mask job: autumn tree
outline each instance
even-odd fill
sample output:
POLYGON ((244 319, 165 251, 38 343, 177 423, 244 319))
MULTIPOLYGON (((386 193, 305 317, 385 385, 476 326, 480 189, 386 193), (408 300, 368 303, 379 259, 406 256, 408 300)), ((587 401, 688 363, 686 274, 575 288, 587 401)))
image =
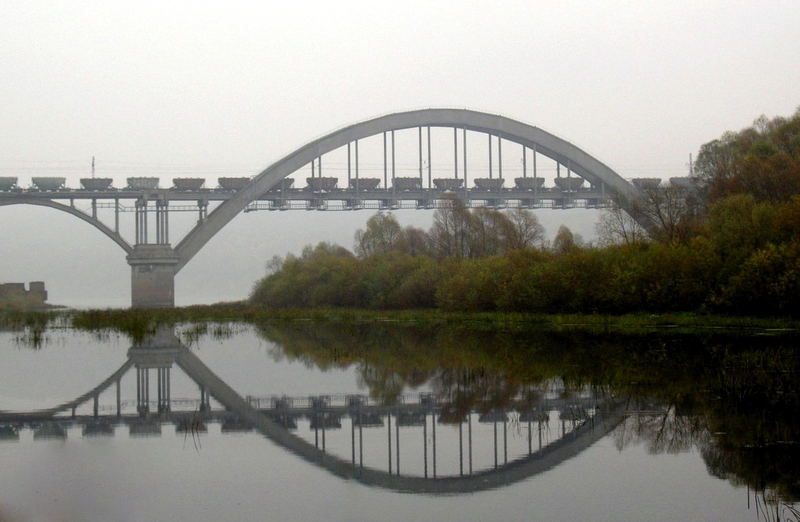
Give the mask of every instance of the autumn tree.
POLYGON ((638 197, 633 201, 631 207, 633 215, 637 222, 643 222, 649 224, 648 231, 651 238, 657 241, 665 243, 686 243, 695 234, 697 221, 700 211, 700 207, 696 195, 691 188, 669 184, 671 185, 647 186, 640 188, 638 197))
POLYGON ((601 246, 606 247, 613 245, 630 245, 639 244, 645 242, 649 239, 647 232, 629 213, 624 210, 617 204, 613 202, 612 206, 604 210, 595 227, 596 232, 601 246))
POLYGON ((472 226, 472 216, 465 204, 457 196, 449 196, 442 200, 442 205, 434 212, 433 223, 430 232, 431 249, 436 257, 442 258, 446 257, 469 258, 472 254, 470 250, 470 237, 472 226))
POLYGON ((480 207, 471 212, 468 252, 470 258, 477 258, 501 255, 507 248, 507 235, 511 230, 511 222, 503 213, 495 209, 490 209, 486 207, 480 207))
POLYGON ((471 210, 457 197, 451 196, 444 200, 442 206, 435 212, 433 224, 429 236, 431 250, 438 258, 451 257, 470 259, 501 255, 512 250, 520 250, 542 246, 545 232, 537 217, 527 209, 515 208, 505 213, 496 209, 481 207, 471 210))
POLYGON ((430 248, 430 238, 427 232, 418 227, 406 226, 401 230, 401 244, 405 252, 412 256, 416 256, 428 253, 430 248))
POLYGON ((770 120, 763 116, 757 119, 752 125, 738 132, 727 132, 721 137, 705 144, 700 148, 693 174, 699 188, 710 203, 731 195, 740 194, 750 194, 757 201, 789 201, 793 196, 800 195, 800 108, 789 118, 777 117, 770 120))
POLYGON ((505 232, 506 249, 511 250, 523 250, 541 246, 545 237, 545 229, 541 224, 535 214, 529 210, 519 207, 515 207, 506 213, 508 221, 507 228, 505 232))

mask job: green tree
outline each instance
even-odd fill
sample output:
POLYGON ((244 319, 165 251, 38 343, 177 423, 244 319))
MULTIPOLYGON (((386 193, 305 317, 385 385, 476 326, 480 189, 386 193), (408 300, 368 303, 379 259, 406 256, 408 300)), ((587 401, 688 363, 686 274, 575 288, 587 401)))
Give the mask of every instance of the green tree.
POLYGON ((479 259, 465 260, 461 261, 449 275, 440 282, 436 292, 436 302, 441 309, 452 311, 492 311, 496 309, 496 301, 502 291, 509 273, 507 257, 494 256, 479 259))
POLYGON ((559 254, 565 255, 577 249, 578 247, 575 236, 569 228, 565 225, 561 225, 558 230, 552 244, 552 250, 559 254))
POLYGON ((320 243, 314 247, 306 246, 299 258, 288 254, 279 271, 272 273, 257 283, 250 298, 253 303, 271 307, 354 307, 363 306, 364 302, 360 274, 361 268, 357 259, 346 248, 328 243, 320 243))
POLYGON ((396 219, 391 213, 385 214, 379 211, 368 219, 366 225, 366 230, 359 228, 355 234, 354 243, 354 248, 356 255, 362 259, 377 255, 384 254, 391 251, 403 250, 403 237, 402 228, 396 219))
POLYGON ((800 315, 800 249, 797 243, 777 246, 771 243, 753 252, 742 264, 739 272, 726 281, 715 304, 727 313, 758 316, 771 315, 800 315))
POLYGON ((706 236, 711 243, 720 263, 719 277, 723 280, 738 272, 740 266, 754 251, 766 245, 774 228, 772 224, 775 216, 774 207, 767 203, 757 203, 751 195, 736 195, 718 201, 709 209, 706 224, 706 236))

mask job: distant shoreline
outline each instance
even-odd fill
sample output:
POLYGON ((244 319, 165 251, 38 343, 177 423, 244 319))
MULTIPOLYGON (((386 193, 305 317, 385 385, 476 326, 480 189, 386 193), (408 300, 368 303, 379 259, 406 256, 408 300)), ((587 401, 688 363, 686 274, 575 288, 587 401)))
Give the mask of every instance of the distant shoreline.
MULTIPOLYGON (((357 323, 379 322, 454 325, 462 325, 480 329, 532 329, 583 330, 591 331, 606 330, 639 332, 704 333, 728 331, 744 334, 773 335, 793 334, 800 330, 800 321, 788 318, 770 318, 693 314, 630 314, 624 315, 572 314, 482 313, 460 313, 429 310, 385 311, 346 309, 287 309, 275 310, 251 306, 243 301, 210 305, 198 305, 165 309, 110 309, 76 310, 53 306, 39 310, 11 310, 16 313, 66 318, 77 328, 98 329, 110 328, 125 331, 140 328, 148 329, 164 325, 203 323, 244 323, 259 324, 269 322, 305 321, 357 323)), ((0 308, 0 313, 11 311, 0 308)))

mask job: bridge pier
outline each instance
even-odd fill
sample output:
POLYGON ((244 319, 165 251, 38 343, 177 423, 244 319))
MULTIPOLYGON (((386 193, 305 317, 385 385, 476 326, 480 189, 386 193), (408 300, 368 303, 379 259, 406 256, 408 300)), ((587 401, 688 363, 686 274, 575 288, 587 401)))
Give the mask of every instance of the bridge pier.
POLYGON ((131 292, 133 308, 169 308, 174 307, 174 279, 178 262, 178 255, 169 244, 140 244, 135 246, 133 252, 127 256, 128 263, 131 267, 131 292))
MULTIPOLYGON (((152 367, 157 371, 157 411, 159 415, 171 412, 171 383, 170 370, 179 354, 181 344, 170 327, 159 328, 156 333, 137 345, 132 346, 128 351, 128 357, 136 367, 137 381, 137 411, 142 417, 150 414, 150 388, 149 371, 152 367)), ((119 413, 119 381, 117 381, 118 387, 117 407, 119 413)))
POLYGON ((137 372, 137 413, 141 416, 146 416, 149 412, 149 368, 142 368, 137 366, 136 370, 137 372))

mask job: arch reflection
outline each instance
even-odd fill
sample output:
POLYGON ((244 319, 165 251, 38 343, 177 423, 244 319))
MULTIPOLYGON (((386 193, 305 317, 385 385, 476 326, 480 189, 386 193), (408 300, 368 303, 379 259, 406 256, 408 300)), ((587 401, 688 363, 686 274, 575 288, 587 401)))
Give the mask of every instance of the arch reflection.
POLYGON ((17 440, 20 428, 34 429, 34 439, 64 439, 67 435, 66 426, 80 424, 82 436, 113 436, 117 425, 126 424, 132 437, 160 435, 163 423, 175 423, 177 433, 201 433, 207 430, 207 422, 219 422, 222 432, 255 431, 303 459, 342 478, 397 491, 437 494, 472 492, 496 488, 537 475, 580 453, 619 425, 625 415, 618 402, 588 393, 560 394, 548 389, 527 389, 525 394, 503 405, 465 412, 429 393, 400 395, 394 403, 381 402, 359 395, 296 397, 264 397, 242 396, 216 374, 168 329, 163 329, 127 351, 127 360, 105 380, 75 399, 47 409, 27 412, 0 412, 0 439, 17 440), (172 371, 177 368, 198 386, 197 399, 173 399, 171 395, 172 371), (128 371, 136 373, 135 413, 127 413, 119 384, 128 371), (372 463, 365 456, 365 449, 374 455, 376 446, 385 450, 383 463, 372 463), (488 465, 476 466, 475 452, 488 450, 492 457, 488 465), (527 448, 521 451, 509 451, 509 438, 524 438, 527 448), (114 388, 116 404, 100 406, 100 395, 114 388), (90 410, 89 414, 78 415, 79 410, 90 410))

